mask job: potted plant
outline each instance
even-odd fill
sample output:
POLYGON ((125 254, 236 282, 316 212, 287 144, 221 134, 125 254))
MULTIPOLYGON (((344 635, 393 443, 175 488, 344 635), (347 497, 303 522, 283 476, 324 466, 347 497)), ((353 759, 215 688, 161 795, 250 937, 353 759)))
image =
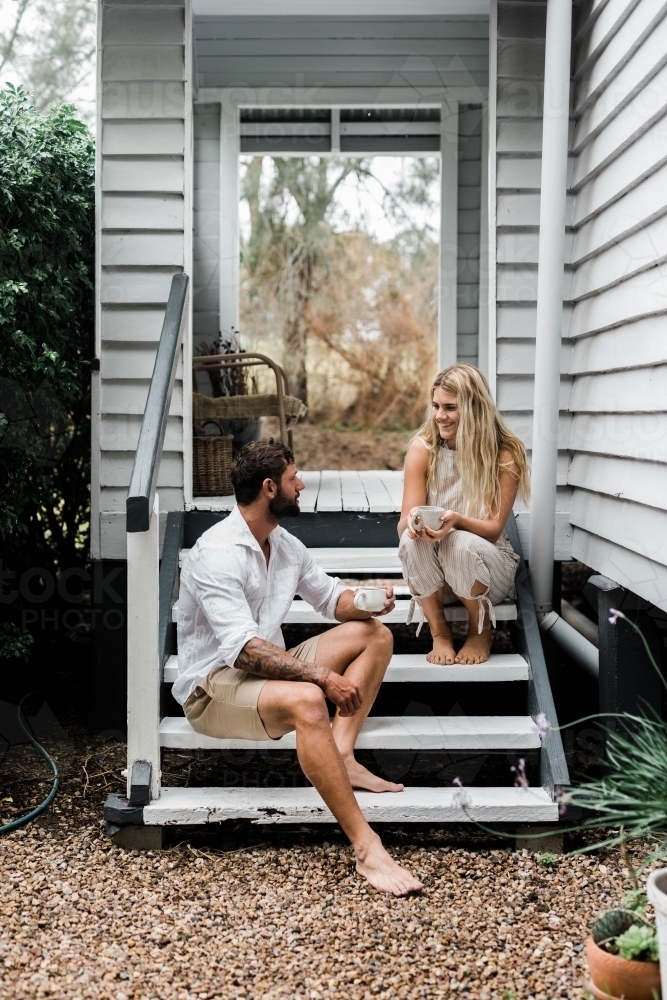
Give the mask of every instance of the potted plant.
MULTIPOLYGON (((606 828, 615 831, 595 848, 619 845, 624 854, 627 840, 658 834, 661 841, 656 849, 643 860, 640 870, 667 853, 667 795, 667 722, 651 709, 647 714, 620 714, 615 717, 621 721, 620 731, 608 730, 607 757, 601 777, 561 793, 561 815, 572 803, 590 814, 578 829, 606 828)), ((600 979, 624 969, 635 977, 637 991, 643 988, 641 984, 657 971, 659 957, 667 980, 667 868, 651 873, 648 882, 649 898, 655 908, 657 929, 642 918, 646 897, 639 891, 635 873, 635 892, 629 895, 637 904, 609 912, 617 914, 593 933, 587 947, 594 996, 605 998, 615 994, 608 992, 615 980, 607 982, 600 979), (635 913, 635 919, 623 930, 621 913, 635 913), (609 932, 608 938, 598 936, 605 931, 609 932)), ((652 665, 665 689, 667 683, 641 630, 620 611, 611 608, 609 622, 614 625, 622 618, 640 637, 652 665)), ((635 993, 631 982, 627 982, 615 995, 629 1000, 635 996, 660 997, 659 982, 646 993, 635 993)))
POLYGON ((649 923, 643 916, 647 897, 642 893, 636 891, 628 894, 622 907, 612 908, 602 912, 593 923, 590 936, 586 945, 586 954, 590 978, 589 990, 596 1000, 654 1000, 660 996, 660 969, 658 959, 658 944, 655 926, 649 923))
POLYGON ((662 868, 651 873, 647 883, 647 890, 648 898, 654 907, 658 938, 661 970, 665 971, 667 980, 667 868, 662 868))

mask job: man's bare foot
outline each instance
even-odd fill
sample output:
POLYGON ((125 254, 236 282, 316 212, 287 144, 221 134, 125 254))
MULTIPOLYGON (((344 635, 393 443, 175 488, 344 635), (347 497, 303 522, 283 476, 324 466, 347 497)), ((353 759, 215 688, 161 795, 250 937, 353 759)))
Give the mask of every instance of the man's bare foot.
POLYGON ((427 661, 433 663, 447 665, 454 663, 456 655, 452 639, 451 632, 448 630, 447 632, 436 636, 433 640, 433 649, 426 657, 427 661))
POLYGON ((398 896, 403 896, 424 890, 423 884, 410 873, 395 862, 387 852, 381 842, 378 836, 365 850, 357 852, 356 866, 357 872, 361 875, 378 891, 398 896))
POLYGON ((353 789, 364 790, 377 793, 386 792, 402 792, 404 788, 403 784, 399 784, 387 781, 374 774, 361 765, 354 757, 344 757, 343 759, 351 785, 353 789))
POLYGON ((473 664, 485 662, 489 657, 492 641, 491 630, 490 625, 484 627, 482 633, 478 634, 475 627, 471 625, 466 642, 456 655, 455 662, 463 664, 473 664))

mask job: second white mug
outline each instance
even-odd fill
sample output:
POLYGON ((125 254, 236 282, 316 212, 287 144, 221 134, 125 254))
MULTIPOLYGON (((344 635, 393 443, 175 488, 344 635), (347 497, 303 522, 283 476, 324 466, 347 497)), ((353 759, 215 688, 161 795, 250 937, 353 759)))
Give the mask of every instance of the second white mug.
POLYGON ((420 531, 427 527, 433 530, 437 530, 442 527, 441 517, 445 512, 444 507, 423 505, 417 508, 417 512, 413 516, 410 523, 413 530, 420 531))
POLYGON ((353 602, 356 608, 360 610, 376 613, 383 610, 387 599, 387 595, 386 588, 380 587, 366 587, 357 589, 354 596, 353 602))

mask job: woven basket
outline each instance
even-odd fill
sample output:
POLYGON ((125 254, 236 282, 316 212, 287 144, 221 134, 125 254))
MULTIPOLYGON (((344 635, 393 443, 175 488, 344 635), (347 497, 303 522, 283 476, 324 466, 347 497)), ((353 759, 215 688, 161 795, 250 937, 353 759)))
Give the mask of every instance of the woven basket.
MULTIPOLYGON (((199 393, 193 393, 193 416, 195 420, 218 419, 257 419, 262 416, 279 416, 278 398, 276 394, 262 394, 243 396, 221 397, 209 397, 199 393)), ((305 415, 307 409, 300 399, 285 395, 284 400, 285 415, 287 420, 295 419, 305 415)))
POLYGON ((193 496, 230 496, 233 492, 230 475, 232 459, 232 447, 233 437, 224 435, 193 436, 193 496))

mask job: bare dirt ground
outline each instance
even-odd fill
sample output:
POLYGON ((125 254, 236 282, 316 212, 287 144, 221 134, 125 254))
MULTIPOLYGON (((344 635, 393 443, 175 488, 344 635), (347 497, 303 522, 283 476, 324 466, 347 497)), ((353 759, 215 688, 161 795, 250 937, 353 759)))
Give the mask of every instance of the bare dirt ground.
MULTIPOLYGON (((0 996, 5 1000, 46 997, 56 1000, 178 1000, 311 998, 411 1000, 457 996, 478 1000, 581 998, 584 979, 582 948, 590 921, 601 907, 620 901, 628 884, 617 852, 558 857, 550 868, 534 852, 516 852, 505 842, 472 827, 388 828, 384 833, 391 852, 426 883, 422 896, 405 899, 386 898, 368 889, 355 873, 349 848, 337 829, 256 827, 233 823, 207 831, 172 830, 169 849, 150 853, 128 852, 109 844, 100 821, 105 794, 123 788, 124 745, 75 731, 51 746, 64 774, 61 791, 52 809, 29 826, 0 838, 0 996)), ((48 771, 29 747, 14 747, 3 761, 1 814, 4 822, 45 795, 48 771)), ((178 760, 173 778, 184 784, 197 770, 197 754, 178 760)))
MULTIPOLYGON (((328 469, 335 470, 354 469, 358 470, 379 469, 400 470, 403 466, 404 454, 412 434, 408 431, 382 431, 348 430, 306 423, 299 423, 293 430, 294 448, 298 466, 304 471, 328 469)), ((278 420, 267 420, 263 435, 278 434, 278 420)))

